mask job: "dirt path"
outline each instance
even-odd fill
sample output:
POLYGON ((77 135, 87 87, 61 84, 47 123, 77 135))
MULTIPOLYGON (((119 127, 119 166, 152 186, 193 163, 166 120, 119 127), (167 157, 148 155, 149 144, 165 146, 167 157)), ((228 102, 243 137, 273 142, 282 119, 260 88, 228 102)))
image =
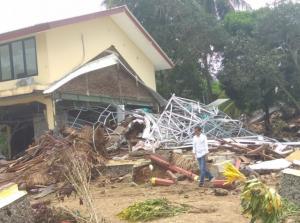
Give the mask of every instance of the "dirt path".
MULTIPOLYGON (((216 197, 211 189, 199 188, 191 183, 185 182, 179 185, 167 187, 153 187, 146 185, 131 187, 130 184, 117 184, 105 187, 98 187, 97 185, 93 185, 92 189, 93 197, 95 201, 96 207, 99 212, 114 223, 125 222, 118 219, 115 215, 123 209, 137 201, 143 201, 146 199, 164 197, 173 202, 188 204, 200 209, 203 210, 203 213, 186 213, 170 218, 156 220, 152 222, 165 223, 181 223, 185 222, 206 223, 233 223, 231 222, 245 223, 250 222, 240 214, 240 203, 238 195, 230 195, 223 197, 216 197)), ((51 203, 56 206, 61 204, 73 210, 78 210, 82 212, 82 208, 79 204, 78 198, 73 197, 66 199, 62 204, 57 201, 51 203)))

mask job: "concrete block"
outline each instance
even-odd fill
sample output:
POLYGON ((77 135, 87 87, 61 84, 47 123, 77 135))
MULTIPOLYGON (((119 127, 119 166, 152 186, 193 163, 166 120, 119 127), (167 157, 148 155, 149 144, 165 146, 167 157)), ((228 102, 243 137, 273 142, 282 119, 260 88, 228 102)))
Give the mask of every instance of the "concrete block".
POLYGON ((11 223, 32 223, 34 222, 32 210, 29 202, 27 198, 27 193, 24 191, 19 191, 17 185, 15 184, 7 184, 9 185, 2 186, 0 189, 0 222, 11 223))
POLYGON ((282 171, 282 176, 280 186, 279 193, 282 197, 287 199, 292 202, 298 205, 300 205, 300 198, 299 194, 300 188, 300 170, 292 169, 286 169, 282 171))
POLYGON ((230 160, 226 160, 218 163, 215 163, 211 165, 208 166, 209 169, 211 173, 214 177, 221 177, 223 176, 224 168, 225 164, 229 162, 233 162, 230 160))
POLYGON ((236 154, 232 152, 220 152, 215 155, 211 156, 209 156, 209 159, 212 159, 214 163, 220 163, 228 160, 234 162, 235 160, 236 154))
POLYGON ((151 163, 150 160, 140 159, 138 160, 133 161, 129 160, 111 160, 107 163, 105 167, 101 166, 99 167, 99 171, 104 175, 114 177, 120 177, 125 175, 130 174, 132 175, 135 168, 136 168, 149 165, 151 163))

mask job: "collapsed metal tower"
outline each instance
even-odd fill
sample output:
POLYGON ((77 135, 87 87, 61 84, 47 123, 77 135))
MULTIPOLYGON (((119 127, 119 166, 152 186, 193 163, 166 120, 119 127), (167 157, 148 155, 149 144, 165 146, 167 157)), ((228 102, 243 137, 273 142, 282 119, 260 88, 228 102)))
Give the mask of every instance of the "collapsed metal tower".
POLYGON ((245 136, 253 136, 253 133, 244 129, 241 121, 232 119, 226 114, 222 112, 216 107, 210 107, 193 100, 177 97, 173 95, 168 102, 168 103, 161 115, 157 117, 156 115, 144 114, 150 125, 150 130, 148 134, 144 134, 146 139, 159 141, 165 144, 172 145, 178 145, 191 144, 191 140, 193 136, 194 127, 198 126, 202 127, 203 131, 209 139, 222 138, 227 138, 245 136))

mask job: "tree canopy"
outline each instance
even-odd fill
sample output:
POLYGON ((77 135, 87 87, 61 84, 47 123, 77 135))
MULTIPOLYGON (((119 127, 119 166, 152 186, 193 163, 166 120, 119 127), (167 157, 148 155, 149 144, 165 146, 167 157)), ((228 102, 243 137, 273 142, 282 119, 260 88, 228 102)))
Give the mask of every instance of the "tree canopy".
POLYGON ((222 51, 226 38, 226 33, 223 27, 214 14, 208 13, 202 3, 202 0, 192 0, 190 1, 176 0, 107 0, 104 2, 111 7, 126 4, 134 14, 173 60, 175 64, 175 68, 167 72, 161 72, 157 74, 157 85, 158 91, 164 96, 168 98, 172 92, 185 97, 203 100, 207 102, 212 99, 212 93, 211 84, 213 79, 210 72, 214 65, 211 59, 218 52, 222 51))
POLYGON ((252 10, 245 0, 113 0, 106 0, 105 4, 110 7, 126 4, 139 20, 173 60, 175 64, 175 68, 169 71, 165 71, 157 73, 157 88, 160 93, 167 98, 173 93, 181 96, 199 100, 207 103, 215 98, 216 83, 220 83, 227 96, 231 98, 236 106, 244 112, 250 112, 257 109, 263 109, 266 113, 266 128, 270 129, 268 112, 270 107, 282 103, 288 104, 300 110, 300 52, 300 4, 293 3, 285 0, 278 1, 273 7, 256 10, 252 10), (218 70, 218 65, 221 60, 221 65, 218 70))
POLYGON ((224 51, 223 69, 220 73, 219 79, 228 96, 235 101, 238 107, 247 111, 252 111, 258 109, 263 109, 266 113, 266 117, 265 122, 267 130, 271 130, 269 120, 269 108, 274 105, 284 102, 296 107, 300 110, 299 101, 299 89, 294 86, 300 82, 300 74, 297 67, 299 51, 300 35, 300 19, 299 15, 300 11, 299 4, 287 3, 289 4, 280 4, 272 8, 261 9, 256 11, 248 12, 229 13, 224 20, 224 25, 230 36, 224 51))

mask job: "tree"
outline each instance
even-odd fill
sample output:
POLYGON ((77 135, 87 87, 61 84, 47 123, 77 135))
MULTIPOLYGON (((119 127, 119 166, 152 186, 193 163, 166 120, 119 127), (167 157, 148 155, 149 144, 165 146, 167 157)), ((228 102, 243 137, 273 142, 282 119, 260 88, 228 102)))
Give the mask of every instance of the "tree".
POLYGON ((300 103, 299 101, 300 89, 295 86, 300 86, 300 4, 286 3, 284 1, 278 3, 272 10, 268 10, 266 15, 257 25, 257 32, 259 36, 260 41, 271 49, 281 49, 285 54, 286 60, 282 63, 281 70, 289 84, 285 90, 286 94, 293 105, 297 107, 298 111, 300 111, 300 103))
POLYGON ((259 44, 256 39, 248 36, 243 33, 240 33, 233 37, 229 45, 227 45, 224 54, 224 59, 223 64, 224 68, 220 76, 220 80, 228 96, 235 101, 236 105, 240 108, 251 112, 257 109, 263 109, 265 113, 265 127, 267 132, 271 131, 269 108, 274 105, 280 100, 281 92, 277 90, 279 82, 284 83, 284 79, 281 74, 279 65, 282 55, 279 51, 270 51, 259 44))
POLYGON ((215 16, 220 19, 224 19, 227 13, 234 11, 241 10, 251 10, 251 6, 244 0, 194 0, 196 1, 203 7, 205 8, 206 12, 207 12, 215 16))
POLYGON ((226 34, 222 26, 217 20, 214 15, 208 14, 200 4, 198 0, 185 1, 180 0, 107 0, 104 2, 110 7, 126 4, 143 25, 166 51, 168 55, 172 58, 175 63, 175 68, 167 73, 161 71, 157 76, 157 81, 158 91, 167 97, 172 93, 195 99, 204 98, 208 101, 212 100, 212 95, 211 84, 212 78, 210 71, 213 66, 211 59, 217 52, 222 51, 226 34))

